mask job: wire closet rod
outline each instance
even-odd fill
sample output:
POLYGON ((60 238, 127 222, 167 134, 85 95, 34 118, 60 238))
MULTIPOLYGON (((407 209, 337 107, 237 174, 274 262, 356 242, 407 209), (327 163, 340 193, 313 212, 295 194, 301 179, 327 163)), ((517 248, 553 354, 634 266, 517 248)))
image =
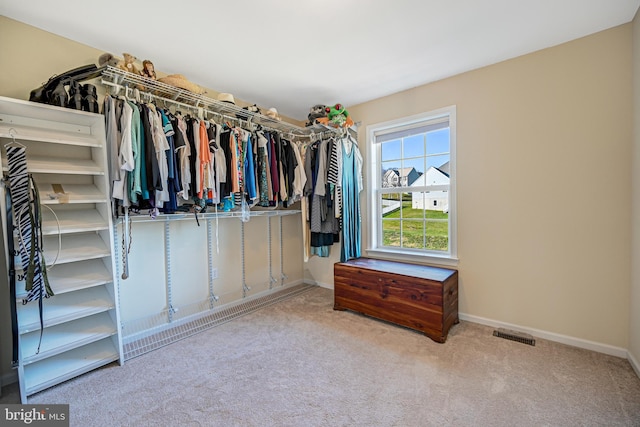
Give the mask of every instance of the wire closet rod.
POLYGON ((102 83, 106 86, 110 86, 119 91, 124 88, 137 89, 146 96, 163 102, 172 104, 193 111, 205 113, 223 118, 238 123, 242 123, 240 117, 246 117, 245 123, 253 125, 259 125, 267 129, 290 135, 291 139, 296 138, 306 138, 315 139, 346 134, 344 129, 321 124, 305 127, 300 126, 266 116, 259 113, 250 111, 234 104, 224 102, 169 85, 165 83, 119 69, 108 65, 102 73, 102 83))
POLYGON ((162 103, 165 108, 168 108, 167 105, 168 104, 193 112, 201 119, 205 119, 209 116, 219 117, 221 121, 228 121, 236 123, 241 127, 254 130, 259 126, 264 129, 272 131, 276 131, 288 136, 292 139, 311 136, 313 135, 295 134, 291 130, 285 131, 281 129, 274 128, 268 125, 253 123, 250 118, 246 120, 236 117, 231 116, 202 107, 192 105, 160 96, 154 94, 146 91, 142 91, 115 83, 102 80, 103 84, 112 88, 111 95, 116 96, 123 90, 125 91, 125 98, 132 99, 137 96, 130 97, 129 91, 138 91, 140 95, 141 99, 154 99, 162 103))

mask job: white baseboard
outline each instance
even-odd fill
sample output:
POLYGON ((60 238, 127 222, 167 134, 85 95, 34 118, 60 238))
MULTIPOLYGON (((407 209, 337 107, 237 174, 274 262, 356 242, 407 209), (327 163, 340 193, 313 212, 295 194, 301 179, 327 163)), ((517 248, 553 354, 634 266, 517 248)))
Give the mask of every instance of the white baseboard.
POLYGON ((329 284, 305 278, 304 281, 305 284, 308 284, 320 286, 320 287, 330 289, 334 289, 334 288, 333 284, 329 284))
MULTIPOLYGON (((18 381, 18 379, 17 370, 13 369, 9 372, 7 372, 2 375, 1 379, 1 383, 0 383, 2 387, 7 386, 14 383, 18 381)), ((1 391, 0 394, 1 396, 1 391)))
POLYGON ((627 354, 627 358, 629 362, 634 370, 637 376, 640 378, 640 364, 630 351, 628 351, 627 354))
MULTIPOLYGON (((459 319, 488 326, 495 327, 499 327, 527 333, 535 337, 593 351, 618 357, 628 359, 630 355, 626 349, 609 345, 545 331, 502 322, 477 316, 459 313, 459 319)), ((638 370, 637 367, 634 367, 637 374, 638 370)))

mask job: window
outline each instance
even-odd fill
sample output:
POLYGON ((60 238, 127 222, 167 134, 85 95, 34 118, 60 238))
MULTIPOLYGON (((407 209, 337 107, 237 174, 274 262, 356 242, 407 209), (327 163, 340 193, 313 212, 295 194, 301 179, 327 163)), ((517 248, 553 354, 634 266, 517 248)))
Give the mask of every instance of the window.
POLYGON ((370 160, 368 164, 368 181, 371 188, 368 203, 370 214, 368 251, 391 255, 396 254, 456 259, 455 169, 455 106, 389 122, 368 126, 368 133, 370 160))

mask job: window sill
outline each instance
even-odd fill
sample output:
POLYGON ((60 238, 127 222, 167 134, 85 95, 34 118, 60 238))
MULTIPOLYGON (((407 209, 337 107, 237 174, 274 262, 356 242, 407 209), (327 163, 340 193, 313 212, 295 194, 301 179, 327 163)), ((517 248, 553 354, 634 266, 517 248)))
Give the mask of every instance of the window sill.
POLYGON ((437 266, 452 267, 456 268, 460 259, 443 255, 442 256, 431 254, 420 254, 413 252, 400 250, 378 249, 367 249, 366 252, 369 257, 397 261, 405 261, 417 263, 424 263, 437 266))

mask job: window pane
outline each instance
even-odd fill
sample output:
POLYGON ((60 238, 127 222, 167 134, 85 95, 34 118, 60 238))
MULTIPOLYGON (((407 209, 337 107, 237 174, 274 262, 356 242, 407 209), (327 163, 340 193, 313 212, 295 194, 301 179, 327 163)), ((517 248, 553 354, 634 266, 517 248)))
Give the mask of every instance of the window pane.
POLYGON ((444 219, 448 217, 435 214, 432 215, 433 212, 436 212, 448 214, 449 206, 449 192, 447 191, 437 190, 439 191, 428 191, 424 193, 424 209, 426 209, 425 216, 428 218, 440 219, 444 219))
POLYGON ((400 228, 401 220, 389 220, 383 219, 382 224, 382 246, 400 247, 400 228))
POLYGON ((422 158, 404 160, 401 176, 404 178, 405 186, 411 186, 424 172, 424 157, 420 157, 422 158))
POLYGON ((423 157, 425 153, 424 148, 425 141, 424 134, 420 134, 409 137, 403 139, 403 158, 419 157, 423 157))
POLYGON ((382 214, 383 218, 400 218, 401 214, 401 193, 392 193, 390 194, 383 194, 381 198, 382 214))
POLYGON ((446 213, 435 211, 428 211, 428 217, 435 218, 426 222, 426 248, 432 250, 447 251, 449 242, 448 235, 448 213, 446 213))
POLYGON ((450 133, 449 128, 445 128, 437 131, 426 133, 427 147, 427 155, 433 154, 448 153, 450 152, 450 133))
POLYGON ((396 187, 400 185, 400 176, 399 171, 401 168, 401 162, 397 161, 393 161, 389 162, 382 162, 381 166, 382 166, 381 172, 382 188, 389 188, 396 187))
POLYGON ((421 220, 404 220, 402 223, 402 247, 408 248, 421 249, 424 247, 424 222, 421 220))
POLYGON ((439 168, 444 172, 448 174, 449 173, 448 164, 450 159, 450 155, 440 155, 436 156, 431 156, 427 157, 427 168, 432 167, 439 168))
POLYGON ((381 144, 381 159, 383 162, 391 160, 397 160, 401 158, 401 140, 392 140, 394 141, 389 141, 381 144))
POLYGON ((423 215, 419 216, 422 218, 424 216, 425 202, 425 197, 427 193, 423 192, 412 192, 411 194, 410 192, 411 198, 411 207, 414 211, 419 212, 423 215))

